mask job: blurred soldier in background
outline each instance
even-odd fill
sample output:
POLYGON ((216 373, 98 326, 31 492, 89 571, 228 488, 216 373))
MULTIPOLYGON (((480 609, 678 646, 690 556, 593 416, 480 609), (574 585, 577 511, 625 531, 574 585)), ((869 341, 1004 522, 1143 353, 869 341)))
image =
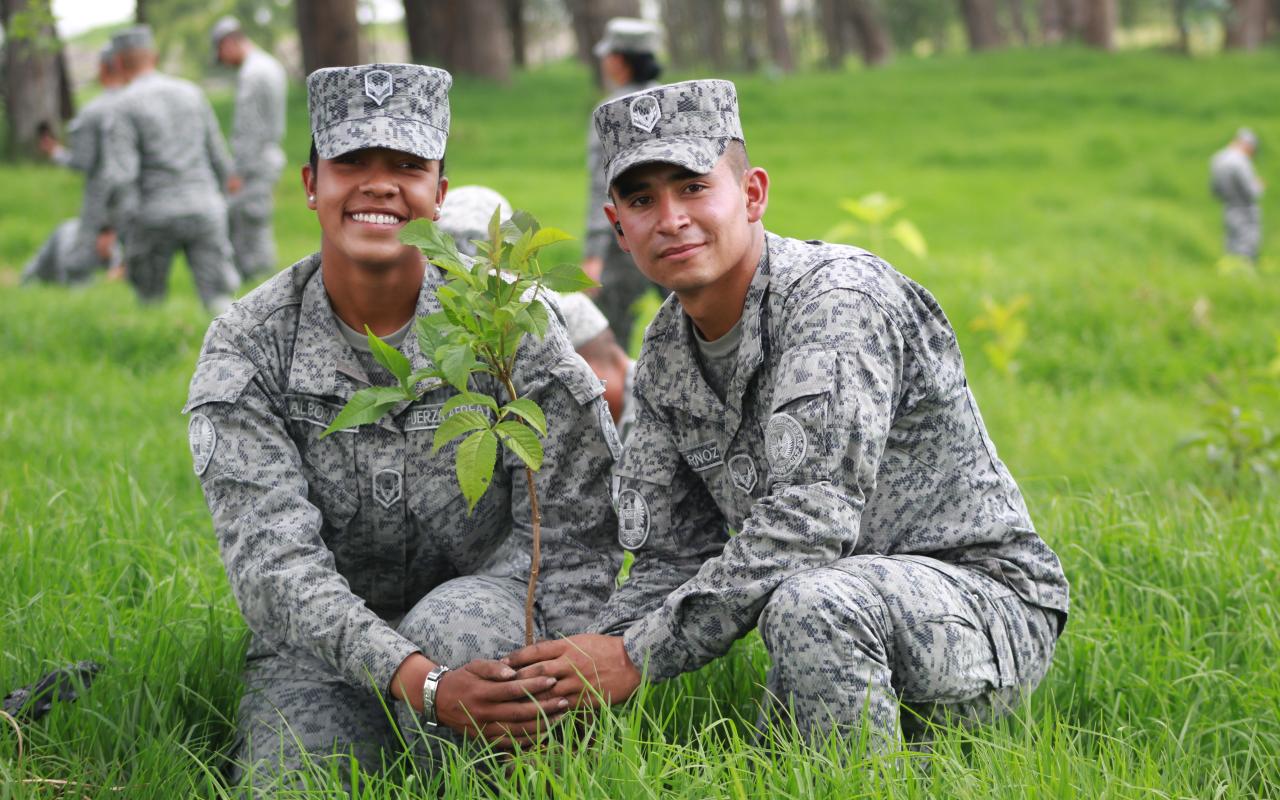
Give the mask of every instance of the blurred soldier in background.
MULTIPOLYGON (((631 387, 634 364, 617 342, 604 316, 588 296, 582 293, 560 294, 554 293, 572 345, 604 384, 606 401, 620 437, 624 441, 634 415, 631 387)), ((477 251, 471 240, 488 240, 488 223, 496 207, 501 209, 501 220, 507 220, 513 212, 512 206, 503 195, 485 186, 463 186, 450 190, 446 201, 440 207, 439 228, 454 239, 459 251, 474 257, 477 251)))
POLYGON ((272 227, 273 191, 286 162, 281 143, 285 135, 287 78, 282 64, 251 42, 233 17, 224 17, 217 22, 210 33, 216 62, 239 69, 231 144, 235 172, 226 185, 229 196, 229 232, 237 271, 242 279, 247 280, 274 270, 276 257, 272 227))
POLYGON ((1224 205, 1223 215, 1225 248, 1226 253, 1257 261, 1261 240, 1261 214, 1259 202, 1264 192, 1264 185, 1254 169, 1252 160, 1258 145, 1257 137, 1249 128, 1241 128, 1231 143, 1216 153, 1211 160, 1211 189, 1224 205))
POLYGON ((23 282, 34 280, 58 283, 76 283, 88 280, 96 269, 109 266, 118 270, 121 263, 116 239, 117 209, 109 181, 105 152, 111 119, 111 110, 123 81, 117 57, 109 44, 99 54, 99 80, 103 91, 86 104, 68 127, 70 147, 65 147, 56 140, 49 125, 41 125, 40 149, 55 163, 83 172, 85 181, 80 217, 61 223, 23 272, 23 282))
POLYGON ((217 121, 206 97, 193 83, 156 72, 156 56, 150 29, 140 25, 117 34, 113 41, 127 85, 116 102, 107 151, 112 191, 120 191, 121 225, 129 280, 142 302, 160 301, 167 293, 172 257, 179 247, 184 251, 204 307, 218 314, 227 308, 240 281, 232 265, 227 230, 227 212, 222 190, 230 178, 231 166, 217 121))
MULTIPOLYGON (((589 187, 583 269, 588 275, 602 284, 598 294, 598 302, 618 342, 629 342, 632 323, 631 305, 648 287, 666 294, 635 269, 631 260, 617 245, 613 231, 602 209, 608 201, 602 150, 593 128, 588 132, 588 164, 589 187)), ((652 86, 661 75, 661 66, 656 57, 660 44, 660 31, 653 23, 633 18, 614 18, 607 23, 603 37, 595 46, 594 53, 600 59, 602 75, 610 100, 652 86)))

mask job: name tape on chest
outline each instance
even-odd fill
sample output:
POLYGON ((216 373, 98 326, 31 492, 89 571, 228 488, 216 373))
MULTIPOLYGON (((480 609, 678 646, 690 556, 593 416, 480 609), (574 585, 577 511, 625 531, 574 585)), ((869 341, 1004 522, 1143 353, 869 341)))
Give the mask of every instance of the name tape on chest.
POLYGON ((443 403, 439 404, 425 404, 412 407, 406 415, 403 428, 405 432, 432 430, 439 428, 445 419, 461 411, 477 411, 489 417, 493 416, 487 407, 476 405, 462 406, 447 413, 443 412, 443 403))
POLYGON ((682 455, 690 466, 695 472, 702 472, 724 464, 722 450, 717 442, 711 441, 680 450, 682 455))
MULTIPOLYGON (((329 426, 341 410, 339 406, 313 397, 302 395, 286 395, 286 402, 287 412, 289 419, 319 427, 323 429, 329 426)), ((353 433, 355 429, 350 428, 337 431, 341 433, 353 433)))

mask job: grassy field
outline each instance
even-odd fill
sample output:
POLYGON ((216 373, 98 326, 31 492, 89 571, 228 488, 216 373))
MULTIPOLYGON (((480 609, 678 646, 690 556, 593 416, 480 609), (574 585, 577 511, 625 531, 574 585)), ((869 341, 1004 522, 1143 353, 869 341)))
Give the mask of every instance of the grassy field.
MULTIPOLYGON (((361 796, 630 797, 1280 797, 1280 525, 1275 482, 1255 469, 1268 452, 1249 448, 1256 417, 1280 425, 1280 247, 1273 233, 1258 273, 1220 270, 1218 209, 1207 191, 1207 158, 1242 123, 1260 132, 1262 174, 1280 184, 1271 149, 1280 145, 1279 53, 1191 61, 1150 52, 1107 56, 1068 50, 901 62, 881 71, 738 81, 752 159, 770 170, 774 186, 767 223, 775 232, 812 239, 843 219, 837 201, 879 190, 899 198, 929 241, 930 255, 918 261, 890 244, 884 254, 937 295, 960 335, 972 385, 1001 454, 1023 486, 1038 527, 1061 555, 1073 588, 1073 614, 1049 676, 1023 709, 992 729, 942 734, 926 770, 866 759, 852 741, 815 749, 755 742, 750 724, 767 657, 753 635, 725 659, 598 720, 592 748, 566 746, 519 758, 502 779, 457 764, 434 779, 393 769, 360 784, 361 796), (1004 349, 1015 368, 997 369, 991 333, 976 326, 989 302, 1006 309, 1021 297, 1025 342, 1004 349), (1177 447, 1191 433, 1214 430, 1208 446, 1177 447)), ((25 758, 17 760, 13 732, 0 726, 0 798, 50 796, 21 780, 42 776, 87 782, 83 796, 146 798, 222 795, 216 764, 230 742, 244 629, 227 587, 178 414, 207 320, 181 267, 168 303, 141 310, 121 284, 70 290, 16 287, 17 271, 56 222, 78 210, 79 179, 48 167, 0 167, 0 386, 0 687, 18 686, 56 665, 91 657, 106 667, 86 697, 26 729, 25 758)), ((449 162, 452 182, 491 185, 550 224, 579 229, 584 205, 583 143, 593 98, 583 70, 564 64, 518 77, 507 89, 458 81, 449 162)), ((319 232, 292 173, 281 182, 276 222, 283 265, 315 249, 319 232)), ((288 154, 300 164, 307 148, 304 96, 293 94, 288 154)), ((1266 230, 1280 232, 1280 202, 1266 207, 1266 230)), ((338 796, 323 764, 313 782, 338 796)))

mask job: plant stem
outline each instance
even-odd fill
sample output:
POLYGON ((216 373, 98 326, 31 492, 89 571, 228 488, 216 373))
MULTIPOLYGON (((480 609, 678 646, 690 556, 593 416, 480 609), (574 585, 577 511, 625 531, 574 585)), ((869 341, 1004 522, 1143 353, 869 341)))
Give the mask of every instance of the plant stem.
POLYGON ((540 565, 540 527, 541 517, 535 485, 535 472, 526 466, 526 473, 531 510, 532 532, 532 543, 531 560, 525 607, 525 642, 526 646, 533 644, 535 639, 534 630, 534 605, 540 565))

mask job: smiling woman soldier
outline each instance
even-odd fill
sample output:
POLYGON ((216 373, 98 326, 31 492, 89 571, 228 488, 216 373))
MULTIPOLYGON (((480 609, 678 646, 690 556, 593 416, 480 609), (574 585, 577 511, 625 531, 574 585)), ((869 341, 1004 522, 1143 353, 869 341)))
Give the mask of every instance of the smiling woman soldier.
MULTIPOLYGON (((397 236, 410 219, 436 219, 448 186, 442 173, 449 120, 449 73, 426 66, 377 64, 319 70, 307 79, 314 151, 301 173, 309 205, 322 228, 321 249, 273 278, 212 323, 189 389, 190 443, 234 595, 253 635, 246 668, 234 780, 258 783, 303 764, 303 754, 352 753, 369 769, 392 755, 398 737, 378 697, 394 698, 401 726, 439 731, 447 738, 489 734, 506 727, 524 741, 536 735, 540 713, 556 717, 566 705, 556 699, 537 704, 525 698, 550 688, 552 679, 520 680, 496 659, 523 640, 523 585, 529 569, 530 518, 522 464, 500 463, 488 491, 470 516, 454 475, 453 444, 432 455, 432 438, 452 390, 440 384, 379 422, 319 438, 349 397, 367 385, 394 385, 394 378, 372 358, 363 330, 368 326, 420 368, 430 364, 410 332, 414 319, 439 310, 433 290, 444 282, 441 273, 397 236)), ((608 596, 616 570, 608 476, 617 448, 614 431, 600 425, 603 390, 552 318, 545 340, 527 339, 520 353, 517 389, 538 401, 550 423, 539 481, 545 554, 538 598, 538 623, 544 635, 583 630, 608 596)))

